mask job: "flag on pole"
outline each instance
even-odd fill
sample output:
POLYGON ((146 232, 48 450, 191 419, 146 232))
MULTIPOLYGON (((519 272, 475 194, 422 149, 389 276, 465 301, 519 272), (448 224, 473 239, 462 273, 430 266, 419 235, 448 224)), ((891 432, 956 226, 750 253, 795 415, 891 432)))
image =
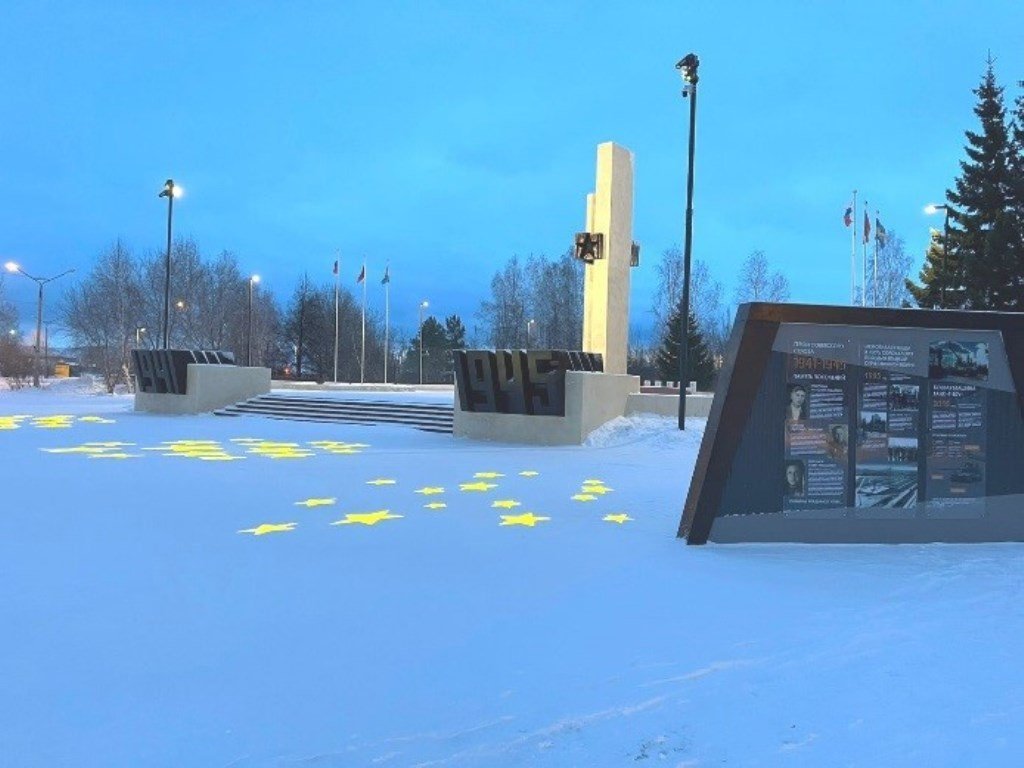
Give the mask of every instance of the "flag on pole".
POLYGON ((887 238, 887 232, 877 216, 875 222, 876 233, 875 237, 879 245, 884 245, 887 238))
POLYGON ((389 265, 386 267, 384 275, 381 281, 382 286, 390 283, 389 269, 389 265))
POLYGON ((864 226, 863 237, 863 243, 867 244, 870 240, 871 226, 869 215, 865 209, 863 228, 864 226))
POLYGON ((845 227, 850 227, 853 222, 853 206, 851 205, 846 208, 843 219, 845 227))
POLYGON ((365 263, 361 268, 361 270, 357 278, 357 284, 362 283, 365 279, 365 263))
POLYGON ((333 275, 337 275, 339 271, 339 261, 335 259, 333 267, 333 275))

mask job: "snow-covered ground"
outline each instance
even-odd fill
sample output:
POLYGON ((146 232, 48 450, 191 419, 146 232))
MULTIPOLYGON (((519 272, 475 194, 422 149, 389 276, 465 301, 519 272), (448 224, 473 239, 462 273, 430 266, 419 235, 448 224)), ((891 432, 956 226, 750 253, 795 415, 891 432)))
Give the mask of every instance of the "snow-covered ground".
POLYGON ((0 618, 0 766, 7 768, 447 766, 1016 766, 1024 762, 1024 667, 1018 655, 1024 628, 1024 548, 1016 545, 850 546, 757 545, 688 547, 674 537, 703 422, 679 434, 672 419, 626 418, 601 429, 586 447, 542 448, 473 443, 399 427, 362 427, 241 418, 136 416, 127 397, 88 394, 68 385, 1 395, 0 417, 0 618))

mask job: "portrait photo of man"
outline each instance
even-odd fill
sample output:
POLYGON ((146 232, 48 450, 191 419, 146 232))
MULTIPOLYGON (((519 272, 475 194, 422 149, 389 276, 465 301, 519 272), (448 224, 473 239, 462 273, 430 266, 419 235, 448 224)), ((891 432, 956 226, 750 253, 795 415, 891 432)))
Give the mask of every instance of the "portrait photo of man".
POLYGON ((788 421, 805 420, 808 416, 808 391, 806 386, 801 384, 788 385, 788 395, 785 418, 788 421))

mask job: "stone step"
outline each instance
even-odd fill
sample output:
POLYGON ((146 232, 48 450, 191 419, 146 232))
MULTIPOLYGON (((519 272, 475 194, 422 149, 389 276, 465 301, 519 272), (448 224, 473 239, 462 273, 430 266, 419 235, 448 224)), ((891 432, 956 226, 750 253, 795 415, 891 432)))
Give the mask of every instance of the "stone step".
POLYGON ((453 430, 453 407, 446 405, 395 403, 315 397, 262 395, 218 410, 213 413, 219 416, 253 415, 288 420, 358 424, 362 425, 391 424, 410 426, 424 431, 451 434, 453 430))

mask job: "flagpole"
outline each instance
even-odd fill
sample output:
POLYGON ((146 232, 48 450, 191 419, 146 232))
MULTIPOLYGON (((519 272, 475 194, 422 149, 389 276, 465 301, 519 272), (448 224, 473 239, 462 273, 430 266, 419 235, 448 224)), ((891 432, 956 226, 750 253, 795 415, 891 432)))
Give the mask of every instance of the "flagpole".
POLYGON ((873 277, 873 306, 878 306, 877 284, 878 274, 878 258, 879 236, 880 234, 878 229, 880 220, 878 209, 876 208, 875 236, 874 239, 874 254, 873 277))
POLYGON ((856 204, 857 190, 853 189, 853 195, 852 214, 853 220, 851 223, 851 306, 855 306, 856 298, 856 232, 857 228, 856 223, 856 204))
POLYGON ((388 279, 385 283, 385 328, 384 351, 384 383, 387 384, 388 372, 389 336, 389 291, 390 287, 389 268, 389 262, 386 266, 385 274, 388 279))
MULTIPOLYGON (((862 239, 862 306, 866 307, 867 269, 867 227, 864 227, 864 235, 862 239)), ((864 204, 864 221, 867 222, 868 212, 868 203, 865 199, 864 204)))
POLYGON ((362 314, 362 333, 361 350, 360 373, 360 383, 365 383, 365 347, 366 325, 366 286, 367 282, 366 269, 366 262, 364 257, 363 268, 363 291, 362 314))
POLYGON ((339 326, 339 290, 340 268, 340 248, 336 252, 337 258, 335 264, 334 274, 335 280, 334 303, 334 347, 333 370, 333 383, 338 384, 338 348, 339 326))

